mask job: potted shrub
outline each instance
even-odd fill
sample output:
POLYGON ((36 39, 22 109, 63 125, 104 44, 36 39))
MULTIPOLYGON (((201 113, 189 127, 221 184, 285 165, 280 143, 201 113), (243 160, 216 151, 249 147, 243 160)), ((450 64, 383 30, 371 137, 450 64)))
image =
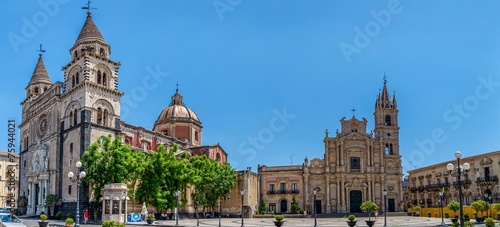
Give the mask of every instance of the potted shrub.
POLYGON ((470 221, 470 217, 468 213, 465 213, 464 216, 464 220, 466 221, 470 221))
POLYGON ((475 211, 476 217, 476 222, 481 223, 485 220, 484 219, 483 217, 478 217, 480 216, 476 214, 480 211, 481 211, 482 214, 483 210, 487 209, 489 209, 485 207, 486 203, 484 200, 477 200, 470 205, 473 210, 475 211))
POLYGON ((351 227, 355 226, 357 222, 356 220, 355 222, 355 216, 354 214, 350 214, 347 218, 348 219, 347 224, 351 227))
POLYGON ((60 220, 62 216, 62 212, 60 211, 58 211, 55 216, 56 216, 57 219, 60 220))
POLYGON ((434 212, 434 217, 437 218, 438 217, 438 213, 436 212, 434 212))
POLYGON ((429 218, 432 217, 432 213, 433 212, 429 211, 428 210, 427 215, 429 218))
POLYGON ((148 224, 152 224, 154 222, 155 218, 153 214, 148 214, 146 220, 148 224))
POLYGON ((45 220, 48 218, 47 215, 46 215, 43 213, 41 213, 39 217, 40 217, 41 221, 42 222, 38 222, 39 226, 42 227, 46 227, 48 223, 49 222, 45 222, 45 220))
POLYGON ((486 218, 486 220, 484 222, 485 226, 488 227, 493 227, 495 226, 495 222, 493 218, 486 218))
POLYGON ((275 218, 276 221, 273 221, 275 226, 277 226, 278 227, 283 225, 284 221, 283 222, 284 216, 282 215, 276 215, 275 218))
POLYGON ((458 222, 458 216, 456 215, 456 211, 460 209, 460 205, 457 201, 453 200, 446 206, 446 207, 454 212, 454 218, 451 219, 451 220, 453 223, 458 222))
POLYGON ((443 213, 445 214, 445 218, 449 218, 449 213, 447 212, 443 213))
POLYGON ((500 211, 496 213, 497 220, 500 220, 500 211))
POLYGON ((377 211, 379 209, 378 205, 371 201, 372 200, 368 200, 364 202, 363 202, 360 207, 362 211, 368 212, 369 214, 369 220, 365 221, 368 226, 368 227, 372 227, 374 225, 375 221, 372 221, 371 218, 371 212, 377 211))
POLYGON ((470 221, 465 221, 464 223, 464 227, 473 227, 474 225, 474 223, 470 221))
POLYGON ((449 226, 454 227, 460 227, 460 225, 458 221, 456 222, 451 222, 453 223, 449 226))
POLYGON ((65 226, 67 227, 74 226, 74 224, 75 222, 73 218, 69 217, 67 218, 66 218, 65 222, 65 226))
POLYGON ((421 207, 419 206, 415 206, 414 208, 413 206, 414 213, 415 211, 414 216, 418 216, 416 217, 420 216, 419 213, 419 212, 421 209, 421 207))

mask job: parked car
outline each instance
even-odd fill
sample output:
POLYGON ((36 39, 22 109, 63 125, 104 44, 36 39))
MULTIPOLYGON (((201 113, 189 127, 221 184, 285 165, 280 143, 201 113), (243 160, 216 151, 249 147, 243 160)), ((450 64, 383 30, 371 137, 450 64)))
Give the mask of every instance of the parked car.
POLYGON ((2 227, 26 227, 26 226, 17 216, 10 213, 0 213, 0 223, 2 227))

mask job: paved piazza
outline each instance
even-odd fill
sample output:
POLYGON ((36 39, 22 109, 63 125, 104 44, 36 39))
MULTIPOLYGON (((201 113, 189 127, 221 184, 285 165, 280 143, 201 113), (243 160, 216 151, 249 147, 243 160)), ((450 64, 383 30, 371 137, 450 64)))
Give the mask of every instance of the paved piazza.
MULTIPOLYGON (((437 218, 409 217, 402 216, 400 217, 387 217, 387 226, 391 227, 404 226, 413 226, 417 227, 422 226, 439 226, 442 220, 437 218)), ((310 227, 314 226, 314 218, 287 218, 283 227, 310 227)), ((348 226, 345 218, 317 218, 318 227, 334 227, 341 226, 345 227, 348 226)), ((247 227, 270 226, 274 226, 272 221, 275 219, 265 218, 254 218, 252 219, 245 219, 244 226, 247 227)), ((154 227, 171 226, 175 226, 175 221, 158 221, 151 225, 144 222, 128 223, 127 226, 149 226, 154 227)), ((221 218, 221 226, 230 226, 232 227, 241 226, 241 219, 231 218, 221 218)), ((200 226, 218 226, 218 219, 200 219, 200 226)), ((188 227, 196 226, 196 219, 181 219, 179 222, 179 226, 190 226, 188 227)), ((38 227, 37 219, 23 219, 27 227, 38 227)), ((384 225, 384 221, 383 217, 379 217, 374 227, 381 227, 384 225)), ((365 218, 361 218, 357 223, 359 227, 368 226, 364 223, 365 218)), ((102 225, 81 224, 81 227, 96 227, 102 225)), ((63 224, 63 221, 58 221, 50 220, 51 223, 58 223, 63 224)), ((450 224, 450 221, 445 220, 445 224, 450 224)), ((477 226, 485 226, 483 225, 474 225, 477 226)))

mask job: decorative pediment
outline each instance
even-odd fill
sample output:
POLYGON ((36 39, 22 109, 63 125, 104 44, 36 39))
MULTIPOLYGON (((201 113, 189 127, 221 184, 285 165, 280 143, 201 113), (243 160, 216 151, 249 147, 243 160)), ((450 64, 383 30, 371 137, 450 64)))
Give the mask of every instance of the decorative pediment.
POLYGON ((491 158, 485 157, 480 161, 480 164, 484 166, 485 165, 489 165, 493 163, 491 162, 493 162, 491 158))
POLYGON ((346 183, 345 186, 346 187, 367 187, 367 184, 363 182, 362 182, 357 178, 353 178, 351 181, 351 182, 346 183))
POLYGON ((311 167, 323 167, 324 165, 324 161, 322 159, 316 158, 312 160, 311 163, 311 167))

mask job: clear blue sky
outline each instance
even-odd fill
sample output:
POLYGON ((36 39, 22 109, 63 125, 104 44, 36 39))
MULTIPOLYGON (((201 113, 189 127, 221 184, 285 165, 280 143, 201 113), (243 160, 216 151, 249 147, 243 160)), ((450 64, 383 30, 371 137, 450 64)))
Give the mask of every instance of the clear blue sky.
MULTIPOLYGON (((94 1, 91 6, 96 8, 91 15, 112 50, 111 58, 123 62, 119 74, 119 88, 124 92, 122 120, 151 129, 161 110, 168 105, 177 80, 186 105, 197 113, 203 124, 203 144, 220 143, 229 155, 229 160, 236 169, 256 168, 257 164, 276 165, 301 164, 304 158, 323 158, 325 129, 334 134, 343 116, 351 118, 353 107, 357 118, 366 117, 369 122, 369 130, 373 129, 373 115, 376 96, 382 86, 385 71, 391 95, 395 90, 399 106, 400 146, 405 171, 413 168, 450 160, 456 150, 461 150, 465 156, 499 150, 500 120, 500 26, 500 1, 483 1, 479 4, 462 1, 318 1, 277 0, 141 1, 94 1), (153 71, 159 71, 155 87, 146 87, 141 83, 153 71), (281 116, 285 110, 289 118, 281 116)), ((81 8, 87 1, 51 0, 33 1, 6 0, 0 10, 0 42, 2 69, 0 97, 3 105, 0 117, 0 150, 7 150, 7 119, 14 119, 21 123, 21 102, 38 57, 37 47, 43 42, 45 64, 53 81, 63 81, 62 67, 70 61, 69 52, 85 20, 86 14, 81 8)))

